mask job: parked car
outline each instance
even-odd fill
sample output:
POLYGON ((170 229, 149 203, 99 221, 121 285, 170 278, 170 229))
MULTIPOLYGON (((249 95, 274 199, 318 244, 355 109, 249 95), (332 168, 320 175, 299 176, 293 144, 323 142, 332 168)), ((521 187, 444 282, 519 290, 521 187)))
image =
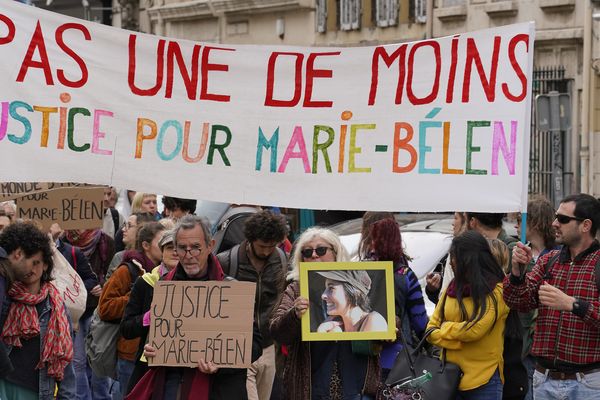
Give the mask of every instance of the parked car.
MULTIPOLYGON (((408 263, 422 285, 427 311, 430 316, 436 306, 428 300, 424 292, 426 275, 434 271, 439 272, 443 271, 453 236, 453 214, 396 214, 396 219, 400 225, 401 235, 405 252, 412 260, 408 263), (404 221, 414 221, 407 223, 404 221)), ((339 235, 342 242, 348 251, 352 259, 358 259, 358 247, 360 240, 361 219, 356 219, 329 227, 339 235)), ((513 223, 504 222, 503 227, 509 235, 516 236, 516 230, 513 223)))

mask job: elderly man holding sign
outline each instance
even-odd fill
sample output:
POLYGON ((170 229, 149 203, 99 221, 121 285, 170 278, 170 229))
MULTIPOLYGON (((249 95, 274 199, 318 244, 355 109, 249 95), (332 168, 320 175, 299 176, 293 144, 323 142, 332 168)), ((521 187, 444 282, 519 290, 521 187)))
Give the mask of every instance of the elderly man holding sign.
POLYGON ((156 284, 151 308, 149 340, 144 353, 151 367, 126 398, 131 399, 170 398, 193 399, 246 399, 246 368, 260 356, 261 343, 255 327, 253 336, 253 306, 255 283, 237 282, 225 276, 217 259, 212 253, 214 242, 211 238, 208 223, 200 217, 189 215, 179 221, 174 231, 175 248, 179 261, 178 265, 156 284))

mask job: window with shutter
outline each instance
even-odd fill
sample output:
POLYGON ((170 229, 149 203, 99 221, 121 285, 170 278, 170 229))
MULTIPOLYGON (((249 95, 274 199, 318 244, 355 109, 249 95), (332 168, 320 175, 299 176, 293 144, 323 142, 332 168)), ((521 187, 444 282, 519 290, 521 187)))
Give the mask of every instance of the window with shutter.
POLYGON ((351 29, 356 30, 360 29, 361 9, 361 1, 359 0, 350 0, 351 14, 351 29))
POLYGON ((326 32, 327 20, 327 0, 317 0, 316 24, 317 32, 322 33, 326 32))
POLYGON ((340 24, 340 29, 343 31, 351 30, 352 28, 350 8, 350 0, 339 0, 339 8, 340 12, 339 16, 340 24))
POLYGON ((390 26, 394 26, 398 24, 399 6, 399 0, 388 0, 389 2, 389 7, 388 5, 389 13, 389 24, 390 26))
POLYGON ((340 29, 343 30, 355 30, 360 29, 361 13, 361 0, 339 0, 339 4, 340 14, 339 13, 340 29))
POLYGON ((397 25, 398 21, 398 6, 399 8, 398 0, 377 0, 376 4, 377 26, 382 27, 386 27, 390 26, 397 25))
MULTIPOLYGON (((415 0, 415 21, 418 23, 426 23, 427 19, 427 0, 415 0)), ((434 0, 429 0, 432 1, 434 0)))

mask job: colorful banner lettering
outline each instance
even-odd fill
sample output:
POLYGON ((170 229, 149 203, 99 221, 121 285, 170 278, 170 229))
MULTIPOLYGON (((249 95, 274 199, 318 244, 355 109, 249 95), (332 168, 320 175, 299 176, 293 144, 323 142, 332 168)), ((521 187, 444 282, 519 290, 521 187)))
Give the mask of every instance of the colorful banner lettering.
POLYGON ((436 39, 360 48, 320 48, 215 44, 173 39, 132 32, 75 19, 5 0, 0 8, 0 87, 4 88, 0 97, 0 181, 24 181, 85 182, 215 201, 323 209, 418 211, 519 211, 525 208, 527 191, 532 66, 534 31, 532 22, 436 39))

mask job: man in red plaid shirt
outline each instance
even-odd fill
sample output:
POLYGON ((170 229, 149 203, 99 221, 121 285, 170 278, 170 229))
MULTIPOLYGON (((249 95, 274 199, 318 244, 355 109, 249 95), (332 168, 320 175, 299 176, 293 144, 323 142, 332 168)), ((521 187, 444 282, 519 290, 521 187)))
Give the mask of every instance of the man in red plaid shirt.
POLYGON ((537 362, 533 378, 534 396, 535 400, 552 399, 562 399, 577 400, 600 399, 600 309, 599 292, 596 282, 595 269, 600 257, 600 244, 594 238, 600 223, 600 202, 590 195, 578 194, 564 198, 557 211, 553 226, 556 231, 556 242, 563 245, 561 249, 552 251, 538 259, 532 271, 525 274, 523 266, 528 264, 532 258, 532 250, 520 242, 513 250, 511 273, 504 280, 504 300, 511 307, 523 312, 537 308, 539 313, 531 352, 537 362))

